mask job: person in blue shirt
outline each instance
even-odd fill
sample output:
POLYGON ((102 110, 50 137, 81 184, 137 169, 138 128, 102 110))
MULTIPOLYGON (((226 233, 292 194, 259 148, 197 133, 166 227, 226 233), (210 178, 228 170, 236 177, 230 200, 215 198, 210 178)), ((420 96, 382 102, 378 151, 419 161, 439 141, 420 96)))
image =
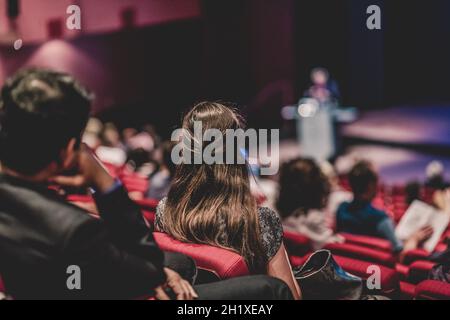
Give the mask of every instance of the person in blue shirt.
POLYGON ((353 202, 345 202, 340 205, 337 211, 337 231, 347 233, 364 235, 386 239, 390 241, 393 251, 403 257, 402 253, 416 248, 423 242, 431 236, 433 232, 432 228, 427 227, 419 231, 409 239, 403 242, 396 237, 394 224, 390 217, 383 211, 376 209, 372 204, 372 200, 376 197, 378 182, 378 175, 371 163, 365 161, 361 161, 354 166, 349 174, 349 181, 354 197, 353 202))

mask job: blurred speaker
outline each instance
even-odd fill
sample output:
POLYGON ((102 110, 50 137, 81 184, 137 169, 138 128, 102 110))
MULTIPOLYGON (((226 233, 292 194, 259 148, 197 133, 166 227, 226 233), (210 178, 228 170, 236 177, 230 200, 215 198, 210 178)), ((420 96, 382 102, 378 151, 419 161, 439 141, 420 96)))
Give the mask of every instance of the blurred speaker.
POLYGON ((13 18, 13 19, 18 17, 20 13, 20 7, 19 0, 8 0, 7 3, 7 13, 9 18, 13 18))

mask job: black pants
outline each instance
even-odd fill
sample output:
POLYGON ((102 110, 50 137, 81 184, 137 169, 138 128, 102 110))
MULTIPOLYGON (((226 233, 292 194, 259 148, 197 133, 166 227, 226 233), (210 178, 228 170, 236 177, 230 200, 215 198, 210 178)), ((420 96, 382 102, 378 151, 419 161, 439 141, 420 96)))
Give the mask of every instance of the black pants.
MULTIPOLYGON (((261 275, 259 276, 250 276, 237 278, 213 283, 193 286, 198 295, 200 300, 292 300, 293 296, 288 286, 281 280, 261 275)), ((165 266, 177 272, 186 280, 194 284, 197 271, 195 263, 192 259, 183 255, 174 253, 165 253, 165 266)))
POLYGON ((219 282, 197 286, 193 286, 200 298, 200 300, 292 300, 293 298, 292 294, 288 286, 283 281, 267 276, 262 275, 260 276, 252 276, 236 278, 219 282))

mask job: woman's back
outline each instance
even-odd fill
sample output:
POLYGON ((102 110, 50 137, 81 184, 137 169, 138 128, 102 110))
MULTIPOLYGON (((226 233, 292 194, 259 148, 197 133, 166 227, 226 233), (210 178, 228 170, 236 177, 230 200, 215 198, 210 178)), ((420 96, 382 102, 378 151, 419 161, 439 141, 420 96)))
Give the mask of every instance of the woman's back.
MULTIPOLYGON (((280 248, 283 242, 283 231, 281 221, 278 215, 272 210, 263 206, 262 208, 258 208, 259 223, 261 240, 268 262, 274 257, 280 248)), ((164 224, 165 206, 167 198, 163 198, 160 202, 157 208, 155 223, 156 229, 161 232, 167 232, 164 224)), ((200 234, 196 240, 191 242, 196 243, 205 243, 207 239, 202 240, 200 234)), ((226 246, 226 241, 222 241, 222 245, 226 246)), ((223 233, 227 233, 226 229, 223 233)))

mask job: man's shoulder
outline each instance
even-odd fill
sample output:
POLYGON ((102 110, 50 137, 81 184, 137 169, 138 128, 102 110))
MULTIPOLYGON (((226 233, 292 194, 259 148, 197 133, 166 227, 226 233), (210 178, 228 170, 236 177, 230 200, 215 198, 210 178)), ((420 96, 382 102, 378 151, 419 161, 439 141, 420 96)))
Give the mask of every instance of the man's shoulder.
POLYGON ((78 227, 95 219, 82 209, 70 204, 53 192, 38 188, 31 188, 27 186, 0 182, 0 200, 2 204, 1 209, 3 214, 11 216, 11 218, 17 221, 17 225, 28 225, 31 220, 37 231, 44 229, 47 237, 56 238, 63 237, 78 227))

